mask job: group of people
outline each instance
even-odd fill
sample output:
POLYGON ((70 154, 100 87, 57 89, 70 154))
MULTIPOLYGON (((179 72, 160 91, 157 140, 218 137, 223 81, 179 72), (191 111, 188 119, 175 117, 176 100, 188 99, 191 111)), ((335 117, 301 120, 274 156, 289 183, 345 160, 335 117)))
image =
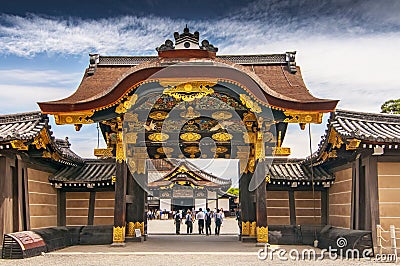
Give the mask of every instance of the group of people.
POLYGON ((208 207, 205 212, 200 207, 197 213, 187 210, 186 215, 183 215, 181 210, 176 212, 174 215, 174 221, 176 228, 176 234, 180 234, 180 228, 183 221, 187 227, 187 234, 192 234, 194 221, 197 220, 198 226, 199 234, 204 234, 204 228, 205 226, 206 236, 211 235, 211 226, 213 219, 215 224, 215 235, 220 235, 220 228, 223 222, 224 214, 222 209, 216 209, 212 212, 208 207))
POLYGON ((165 219, 165 220, 169 218, 169 211, 165 210, 148 210, 147 213, 147 218, 148 220, 159 219, 165 219))

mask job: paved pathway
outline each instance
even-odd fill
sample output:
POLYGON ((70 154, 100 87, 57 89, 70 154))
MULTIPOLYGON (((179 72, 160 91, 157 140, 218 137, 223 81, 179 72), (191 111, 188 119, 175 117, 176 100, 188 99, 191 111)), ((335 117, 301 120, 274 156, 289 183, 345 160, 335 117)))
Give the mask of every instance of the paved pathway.
MULTIPOLYGON (((234 233, 236 229, 236 222, 232 219, 230 223, 228 218, 223 228, 225 234, 218 236, 213 235, 209 236, 195 234, 189 235, 177 235, 173 234, 174 230, 172 221, 151 221, 149 224, 149 236, 147 241, 136 243, 126 243, 126 247, 113 247, 106 245, 74 246, 39 256, 22 260, 0 260, 0 265, 39 265, 43 266, 66 265, 158 265, 174 265, 178 266, 199 265, 227 266, 238 265, 265 265, 269 264, 280 265, 305 265, 309 266, 314 265, 372 265, 372 262, 366 261, 330 260, 326 258, 322 261, 304 260, 297 261, 289 260, 285 261, 279 260, 276 253, 272 261, 270 255, 265 261, 258 258, 259 250, 263 247, 259 247, 252 243, 242 243, 238 241, 238 237, 234 233)), ((288 252, 292 249, 297 249, 300 253, 305 249, 311 248, 307 246, 271 246, 276 249, 281 248, 288 252)), ((320 250, 314 249, 316 254, 320 254, 320 250)))

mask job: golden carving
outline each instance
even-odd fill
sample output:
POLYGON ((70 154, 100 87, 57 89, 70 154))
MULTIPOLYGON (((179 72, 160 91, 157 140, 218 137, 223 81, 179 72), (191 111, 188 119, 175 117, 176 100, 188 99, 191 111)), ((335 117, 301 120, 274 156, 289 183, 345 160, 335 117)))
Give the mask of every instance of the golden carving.
POLYGON ((247 167, 249 156, 250 149, 249 146, 238 146, 237 148, 238 150, 236 154, 236 158, 239 159, 240 173, 241 174, 245 172, 247 173, 247 167))
POLYGON ((346 150, 354 150, 358 148, 360 143, 361 143, 361 140, 356 139, 354 138, 355 139, 350 139, 346 140, 349 142, 347 143, 346 144, 346 150))
POLYGON ((337 133, 334 129, 331 129, 330 132, 328 140, 328 143, 332 144, 332 149, 338 148, 339 149, 344 142, 340 136, 337 133))
POLYGON ((273 150, 273 155, 278 156, 289 156, 291 153, 291 149, 288 147, 274 147, 273 150))
MULTIPOLYGON (((262 139, 257 138, 257 140, 255 144, 255 156, 257 160, 264 160, 265 158, 265 147, 264 142, 262 137, 260 138, 262 139)), ((256 134, 262 136, 262 132, 257 132, 261 134, 256 134)))
POLYGON ((133 150, 133 154, 128 157, 127 163, 132 174, 134 173, 143 174, 145 173, 146 169, 146 159, 148 158, 147 149, 146 147, 134 147, 133 150))
POLYGON ((133 222, 129 222, 128 225, 127 236, 130 237, 134 237, 135 235, 135 223, 133 222))
POLYGON ((216 133, 212 135, 212 138, 217 141, 220 141, 225 142, 231 140, 233 136, 231 134, 223 132, 218 132, 220 133, 216 133))
POLYGON ((195 109, 191 106, 190 105, 187 109, 187 111, 181 112, 180 115, 182 118, 192 119, 200 116, 200 113, 194 110, 195 109))
POLYGON ((240 99, 243 105, 251 111, 256 113, 260 113, 262 110, 260 106, 247 95, 245 94, 240 94, 240 99))
POLYGON ((116 181, 116 177, 114 174, 111 178, 111 184, 115 184, 117 180, 116 181))
POLYGON ((125 155, 124 146, 122 143, 117 143, 116 146, 116 161, 120 163, 122 163, 126 159, 125 155))
POLYGON ((254 236, 255 238, 256 234, 256 222, 252 222, 250 223, 249 232, 249 236, 254 236))
POLYGON ((214 147, 210 150, 213 152, 217 153, 221 154, 219 153, 223 153, 227 152, 228 148, 227 148, 223 146, 216 146, 218 147, 214 147))
POLYGON ((169 139, 169 135, 164 133, 153 133, 148 136, 149 141, 150 140, 156 142, 161 142, 165 141, 169 139))
POLYGON ((337 154, 336 150, 332 150, 332 151, 328 153, 328 157, 331 158, 337 158, 337 154))
POLYGON ((267 184, 271 182, 271 178, 270 174, 267 174, 265 178, 265 180, 267 184))
POLYGON ((264 227, 262 226, 258 227, 257 228, 257 242, 260 243, 268 243, 268 226, 264 227))
POLYGON ((52 158, 52 154, 51 153, 47 151, 43 151, 42 156, 44 158, 52 158))
POLYGON ((138 119, 138 114, 130 113, 126 113, 124 116, 124 120, 126 121, 133 122, 139 122, 138 119))
POLYGON ((216 119, 217 120, 223 120, 230 119, 232 117, 232 113, 231 113, 227 111, 217 111, 212 114, 212 118, 216 119))
POLYGON ((201 139, 201 135, 197 133, 191 132, 187 132, 182 134, 181 133, 180 138, 183 140, 189 142, 197 141, 197 140, 201 139))
POLYGON ((128 165, 131 172, 132 173, 133 173, 137 172, 137 168, 135 160, 131 158, 128 158, 128 165))
POLYGON ((137 133, 133 132, 129 132, 125 134, 125 142, 128 144, 135 144, 137 140, 137 133))
POLYGON ((138 96, 137 94, 133 94, 133 95, 127 97, 127 99, 119 104, 116 108, 115 111, 116 113, 121 114, 126 113, 136 102, 138 98, 138 96))
POLYGON ((20 150, 28 150, 28 146, 26 145, 25 145, 24 141, 20 140, 14 140, 10 142, 12 147, 12 148, 20 150))
POLYGON ((195 158, 195 153, 201 152, 200 151, 199 147, 194 146, 190 146, 185 148, 184 147, 184 151, 188 153, 189 153, 191 158, 195 158))
POLYGON ((167 95, 171 96, 178 100, 188 101, 192 101, 197 98, 201 98, 208 95, 214 93, 214 91, 211 87, 215 86, 217 84, 216 82, 204 81, 176 82, 172 82, 173 86, 170 81, 165 82, 160 82, 161 85, 168 88, 164 89, 163 93, 167 95))
POLYGON ((113 157, 113 152, 112 154, 113 148, 111 147, 109 148, 100 148, 94 149, 94 156, 102 158, 108 158, 113 157))
POLYGON ((168 113, 164 111, 157 111, 150 113, 149 116, 151 119, 158 120, 163 120, 167 118, 168 117, 168 113))
POLYGON ((174 150, 173 148, 169 147, 158 147, 156 151, 161 154, 171 154, 174 150))
POLYGON ((135 225, 135 229, 140 229, 142 235, 144 235, 144 222, 136 222, 135 225))
POLYGON ((252 157, 250 157, 248 163, 247 167, 245 172, 247 173, 248 172, 254 173, 255 167, 255 159, 252 157))
POLYGON ((59 161, 61 158, 59 154, 55 152, 51 154, 51 158, 56 161, 59 161))
POLYGON ((323 113, 315 112, 308 112, 290 111, 284 111, 284 114, 288 117, 282 122, 293 123, 314 123, 318 124, 322 123, 322 119, 323 113))
POLYGON ((123 243, 125 240, 125 226, 114 226, 113 229, 113 243, 123 243))
POLYGON ((32 144, 36 146, 36 149, 42 149, 40 148, 46 149, 46 145, 50 143, 50 138, 47 133, 46 129, 42 129, 39 134, 39 135, 35 137, 33 142, 32 144))
POLYGON ((56 114, 54 115, 56 124, 60 125, 67 124, 87 124, 94 123, 94 122, 90 117, 94 114, 94 110, 90 110, 92 111, 78 112, 74 112, 63 114, 56 114))
POLYGON ((250 234, 250 222, 248 221, 244 222, 242 222, 242 235, 245 236, 249 236, 250 234))
POLYGON ((254 143, 255 141, 255 135, 256 137, 255 133, 251 132, 245 132, 244 131, 243 136, 244 143, 254 143))

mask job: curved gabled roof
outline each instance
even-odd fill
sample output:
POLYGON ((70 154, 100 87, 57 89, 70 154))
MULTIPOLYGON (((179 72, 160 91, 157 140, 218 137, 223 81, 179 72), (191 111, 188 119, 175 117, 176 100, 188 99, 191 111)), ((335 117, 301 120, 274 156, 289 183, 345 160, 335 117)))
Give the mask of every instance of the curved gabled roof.
POLYGON ((183 172, 187 173, 191 176, 193 180, 191 180, 195 185, 206 186, 216 186, 229 187, 231 184, 231 180, 226 179, 215 176, 200 169, 196 166, 186 160, 169 159, 171 164, 171 165, 175 166, 171 170, 162 172, 164 173, 159 174, 159 178, 149 183, 149 186, 158 186, 171 184, 171 182, 178 178, 179 180, 179 173, 183 172), (180 170, 183 169, 183 171, 180 170))
POLYGON ((44 113, 76 112, 101 108, 114 105, 120 101, 124 95, 136 85, 155 75, 161 77, 166 73, 158 72, 174 65, 185 63, 194 63, 203 65, 193 70, 190 65, 177 71, 169 71, 169 78, 196 78, 203 79, 208 78, 224 80, 231 80, 245 86, 250 94, 257 100, 262 103, 286 110, 311 111, 319 111, 326 112, 334 110, 338 101, 322 99, 312 96, 304 84, 299 67, 289 66, 287 61, 283 60, 285 54, 280 55, 280 60, 274 59, 278 55, 264 55, 242 56, 224 56, 213 58, 179 58, 181 51, 169 51, 177 54, 175 58, 149 57, 147 62, 142 56, 137 62, 131 57, 127 59, 120 57, 107 57, 105 61, 99 56, 99 63, 93 65, 87 69, 79 86, 75 93, 68 97, 57 101, 38 103, 44 113), (126 63, 130 58, 132 62, 131 66, 126 63), (215 66, 219 67, 217 72, 215 66), (217 64, 213 66, 209 64, 217 64))

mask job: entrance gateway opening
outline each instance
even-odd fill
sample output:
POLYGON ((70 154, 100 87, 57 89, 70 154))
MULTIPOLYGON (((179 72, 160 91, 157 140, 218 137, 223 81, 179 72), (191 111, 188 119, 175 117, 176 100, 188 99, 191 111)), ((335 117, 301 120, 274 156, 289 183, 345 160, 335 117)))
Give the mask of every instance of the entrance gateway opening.
MULTIPOLYGON (((103 217, 112 217, 99 223, 112 224, 113 244, 120 244, 135 236, 135 229, 140 229, 142 235, 148 235, 148 224, 147 215, 150 208, 157 207, 161 210, 169 206, 171 212, 185 205, 194 209, 198 206, 213 207, 220 209, 231 185, 230 180, 209 172, 199 170, 191 159, 234 160, 238 162, 240 223, 242 239, 264 243, 268 241, 268 228, 272 226, 296 226, 295 199, 306 198, 309 205, 312 180, 298 181, 293 167, 310 167, 299 163, 273 159, 290 155, 290 148, 283 146, 288 123, 298 123, 303 130, 308 123, 322 123, 322 113, 333 111, 338 101, 314 98, 307 90, 295 61, 295 52, 269 55, 216 55, 218 49, 205 40, 199 43, 199 32, 192 33, 186 27, 183 33, 174 33, 175 42, 168 40, 157 48, 158 56, 132 56, 127 57, 90 55, 90 64, 76 92, 68 98, 52 102, 38 103, 43 113, 55 115, 56 124, 73 124, 78 131, 85 124, 98 123, 107 147, 95 149, 98 160, 89 163, 102 166, 113 165, 115 174, 109 177, 111 186, 104 182, 75 190, 100 193, 110 191, 105 197, 112 197, 114 204, 109 210, 101 210, 103 217), (289 199, 285 204, 281 199, 289 199)), ((326 224, 326 208, 321 203, 319 219, 302 219, 302 223, 326 224)), ((60 178, 57 182, 62 199, 75 192, 74 187, 63 189, 64 178, 60 178)), ((68 225, 69 217, 73 212, 60 211, 60 225, 68 225)), ((321 183, 314 191, 322 195, 327 192, 321 183)), ((96 206, 92 205, 90 214, 96 222, 96 206)))
MULTIPOLYGON (((238 160, 230 159, 185 159, 181 160, 173 159, 169 159, 180 167, 167 166, 157 169, 153 162, 159 163, 156 161, 148 161, 149 190, 147 206, 148 234, 169 233, 175 233, 175 227, 171 221, 175 221, 177 212, 185 222, 189 210, 192 214, 195 219, 198 212, 208 212, 213 216, 219 209, 226 220, 225 226, 220 234, 239 234, 239 228, 236 219, 239 204, 238 197, 238 175, 239 173, 238 160), (160 222, 164 220, 170 220, 170 223, 160 222)), ((186 231, 186 227, 183 222, 182 230, 186 231)), ((216 227, 213 220, 211 228, 216 227)), ((195 223, 195 229, 197 229, 197 223, 195 223)))

